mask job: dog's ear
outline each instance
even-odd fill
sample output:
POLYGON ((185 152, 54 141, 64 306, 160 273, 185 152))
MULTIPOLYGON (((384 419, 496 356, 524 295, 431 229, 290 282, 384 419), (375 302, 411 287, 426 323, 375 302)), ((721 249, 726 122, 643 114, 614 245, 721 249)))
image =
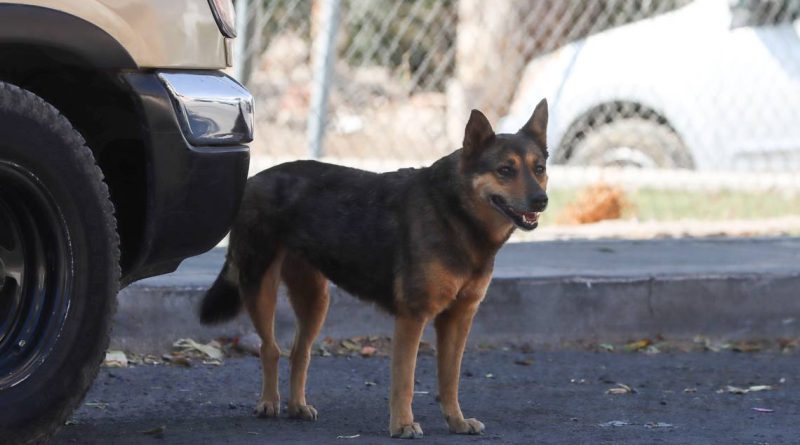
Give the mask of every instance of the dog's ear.
POLYGON ((518 132, 522 133, 532 138, 543 146, 546 146, 547 141, 546 133, 548 120, 548 105, 546 99, 542 99, 535 108, 534 112, 527 122, 518 132))
POLYGON ((471 112, 470 117, 465 129, 465 134, 463 144, 462 156, 467 159, 474 158, 485 147, 491 143, 495 136, 495 134, 488 120, 484 114, 478 110, 474 109, 471 112))

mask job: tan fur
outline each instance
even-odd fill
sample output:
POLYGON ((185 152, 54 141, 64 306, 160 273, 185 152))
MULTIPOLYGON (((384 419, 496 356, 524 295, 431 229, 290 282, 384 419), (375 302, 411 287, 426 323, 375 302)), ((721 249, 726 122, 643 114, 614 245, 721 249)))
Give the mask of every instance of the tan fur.
POLYGON ((479 220, 484 221, 491 236, 491 241, 499 244, 503 243, 507 239, 514 227, 513 223, 494 209, 488 202, 488 197, 494 194, 503 193, 504 187, 493 173, 487 173, 475 177, 471 184, 476 196, 474 200, 475 213, 479 220))
POLYGON ((255 410, 258 417, 277 417, 280 412, 280 397, 278 387, 278 361, 280 357, 280 348, 275 338, 274 325, 275 313, 277 302, 277 293, 280 282, 280 276, 284 256, 284 252, 280 251, 263 276, 258 294, 253 296, 245 295, 244 301, 255 328, 262 341, 260 352, 262 367, 262 391, 260 400, 255 410))
POLYGON ((305 392, 306 379, 312 345, 320 331, 327 313, 329 302, 327 280, 321 272, 304 260, 296 256, 289 254, 284 262, 284 266, 282 276, 287 286, 291 304, 297 318, 297 325, 295 337, 290 357, 291 362, 290 395, 288 406, 288 410, 291 417, 313 420, 317 418, 317 412, 314 407, 306 403, 305 392))

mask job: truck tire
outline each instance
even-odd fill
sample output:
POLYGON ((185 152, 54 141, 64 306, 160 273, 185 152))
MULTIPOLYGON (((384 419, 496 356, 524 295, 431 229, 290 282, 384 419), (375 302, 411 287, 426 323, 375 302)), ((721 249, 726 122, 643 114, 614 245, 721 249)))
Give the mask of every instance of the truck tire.
POLYGON ((45 442, 80 403, 96 375, 107 347, 109 330, 119 284, 119 241, 109 192, 92 153, 81 136, 55 108, 31 92, 0 81, 0 437, 4 444, 45 442))
POLYGON ((653 120, 636 117, 628 117, 602 124, 585 131, 584 137, 577 142, 567 161, 568 165, 593 166, 629 166, 643 168, 682 168, 691 169, 694 165, 692 159, 679 136, 668 126, 653 120))

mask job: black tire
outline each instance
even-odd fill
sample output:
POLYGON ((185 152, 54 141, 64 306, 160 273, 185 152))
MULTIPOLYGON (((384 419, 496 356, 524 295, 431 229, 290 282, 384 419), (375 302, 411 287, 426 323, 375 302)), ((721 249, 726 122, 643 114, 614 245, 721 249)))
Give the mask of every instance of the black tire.
POLYGON ((44 442, 61 426, 81 401, 96 375, 108 344, 108 335, 119 284, 119 245, 113 208, 103 176, 83 138, 55 108, 30 92, 0 81, 0 263, 0 306, 0 441, 5 444, 44 442))
POLYGON ((683 168, 690 169, 694 167, 692 159, 679 136, 668 126, 653 120, 637 117, 630 117, 615 120, 586 130, 584 136, 576 144, 567 161, 568 165, 595 166, 631 166, 645 168, 683 168))

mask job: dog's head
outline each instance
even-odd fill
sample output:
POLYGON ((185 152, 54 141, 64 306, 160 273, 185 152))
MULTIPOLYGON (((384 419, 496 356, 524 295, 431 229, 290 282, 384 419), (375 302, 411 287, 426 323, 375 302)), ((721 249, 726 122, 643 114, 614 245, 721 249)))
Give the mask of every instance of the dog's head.
POLYGON ((528 122, 515 134, 495 134, 487 118, 479 110, 473 110, 467 123, 461 155, 461 166, 462 174, 466 175, 474 198, 479 206, 483 207, 490 218, 511 224, 524 230, 532 230, 537 227, 539 214, 547 208, 548 198, 546 192, 548 178, 545 164, 548 156, 546 145, 546 129, 548 118, 547 102, 543 99, 536 107, 528 122))

